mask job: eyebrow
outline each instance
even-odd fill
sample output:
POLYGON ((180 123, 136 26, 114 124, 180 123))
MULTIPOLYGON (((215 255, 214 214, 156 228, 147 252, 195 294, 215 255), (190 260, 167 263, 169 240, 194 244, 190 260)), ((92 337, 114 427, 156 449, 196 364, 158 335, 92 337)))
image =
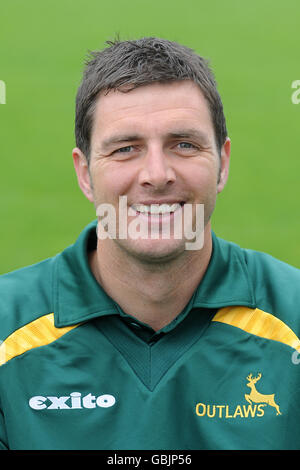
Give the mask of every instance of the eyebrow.
POLYGON ((195 138, 203 143, 208 145, 211 142, 207 133, 199 129, 196 129, 192 128, 190 129, 186 129, 173 131, 169 133, 168 132, 168 137, 175 138, 195 138))
MULTIPOLYGON (((205 145, 209 145, 210 141, 209 137, 206 132, 202 131, 198 129, 179 129, 174 131, 166 133, 166 138, 176 138, 174 139, 183 138, 195 138, 201 142, 205 145)), ((110 137, 106 139, 100 144, 103 149, 108 149, 114 145, 124 143, 142 140, 144 136, 136 134, 121 134, 119 135, 115 135, 110 137)))
POLYGON ((110 137, 106 139, 101 143, 101 147, 104 149, 110 148, 112 145, 129 142, 140 140, 141 140, 142 137, 138 135, 133 135, 125 134, 123 135, 117 135, 110 137))

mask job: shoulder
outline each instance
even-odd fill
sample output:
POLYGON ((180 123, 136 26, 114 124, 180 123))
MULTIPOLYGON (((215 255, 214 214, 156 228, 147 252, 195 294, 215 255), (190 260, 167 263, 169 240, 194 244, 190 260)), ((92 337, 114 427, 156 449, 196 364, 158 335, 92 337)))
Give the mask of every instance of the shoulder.
POLYGON ((53 268, 55 264, 56 256, 26 267, 4 274, 0 276, 0 340, 3 340, 13 332, 19 328, 52 311, 53 268))
POLYGON ((279 295, 285 298, 288 296, 300 299, 300 291, 299 287, 300 279, 300 271, 299 269, 276 258, 266 253, 261 252, 248 249, 243 249, 242 251, 250 278, 256 287, 256 292, 257 296, 260 294, 272 293, 276 297, 279 295))
POLYGON ((270 280, 272 284, 277 284, 288 283, 291 288, 295 287, 295 282, 300 281, 300 269, 284 262, 274 257, 267 253, 251 249, 242 248, 238 244, 218 237, 218 241, 220 245, 222 252, 225 253, 224 257, 228 259, 233 257, 238 258, 240 262, 246 266, 248 273, 252 280, 262 281, 263 280, 270 280))
POLYGON ((235 249, 239 251, 239 255, 245 264, 248 280, 254 294, 256 307, 275 316, 290 326, 299 336, 300 332, 300 270, 266 253, 253 250, 240 248, 236 245, 235 249))

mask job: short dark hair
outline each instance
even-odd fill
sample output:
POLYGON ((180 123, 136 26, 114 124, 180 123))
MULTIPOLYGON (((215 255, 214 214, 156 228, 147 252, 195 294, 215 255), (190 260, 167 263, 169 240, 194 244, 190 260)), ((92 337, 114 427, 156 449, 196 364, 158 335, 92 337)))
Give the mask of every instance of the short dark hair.
POLYGON ((93 118, 98 95, 101 91, 108 92, 112 89, 127 92, 134 88, 157 82, 164 83, 172 81, 192 80, 199 86, 208 103, 214 128, 216 141, 219 152, 227 137, 226 123, 221 99, 217 89, 216 82, 207 60, 200 56, 191 49, 178 43, 163 39, 151 37, 141 38, 142 39, 121 41, 117 39, 113 41, 106 41, 107 47, 99 51, 89 51, 90 56, 86 61, 82 80, 77 92, 76 101, 75 133, 76 145, 84 153, 89 163, 90 153, 90 140, 93 123, 93 118))

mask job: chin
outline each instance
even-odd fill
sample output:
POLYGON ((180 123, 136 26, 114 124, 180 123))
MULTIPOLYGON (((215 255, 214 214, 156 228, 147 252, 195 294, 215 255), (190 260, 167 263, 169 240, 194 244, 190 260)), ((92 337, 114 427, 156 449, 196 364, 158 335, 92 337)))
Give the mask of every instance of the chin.
POLYGON ((185 240, 133 240, 129 243, 127 239, 126 243, 122 243, 122 248, 126 250, 127 254, 142 262, 149 264, 156 264, 174 260, 181 256, 185 251, 185 240))

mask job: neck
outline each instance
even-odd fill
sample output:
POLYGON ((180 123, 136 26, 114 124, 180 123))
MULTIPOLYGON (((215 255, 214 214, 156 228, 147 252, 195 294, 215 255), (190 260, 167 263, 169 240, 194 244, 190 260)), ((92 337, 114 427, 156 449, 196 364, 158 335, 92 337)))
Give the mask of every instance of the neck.
POLYGON ((212 249, 210 226, 205 229, 204 244, 202 250, 185 251, 182 256, 167 262, 154 264, 144 263, 132 259, 127 255, 122 256, 118 250, 108 250, 103 241, 98 242, 97 250, 91 253, 90 258, 91 269, 96 279, 110 297, 117 302, 124 312, 151 326, 155 331, 159 330, 169 323, 184 309, 204 275, 210 260, 212 249))

